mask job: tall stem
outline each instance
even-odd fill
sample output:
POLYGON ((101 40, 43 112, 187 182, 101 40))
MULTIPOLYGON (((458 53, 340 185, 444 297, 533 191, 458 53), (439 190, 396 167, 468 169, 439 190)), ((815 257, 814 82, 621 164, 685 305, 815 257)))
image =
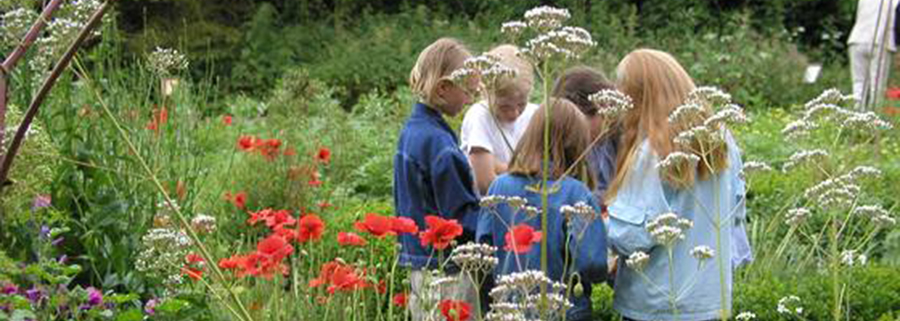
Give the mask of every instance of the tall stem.
POLYGON ((677 305, 677 290, 676 290, 674 274, 675 274, 674 267, 674 250, 672 246, 667 246, 666 248, 668 259, 668 266, 669 274, 668 272, 669 286, 669 302, 674 314, 674 320, 677 321, 679 320, 679 311, 677 305))
MULTIPOLYGON (((550 146, 550 120, 551 114, 549 73, 547 66, 548 62, 544 62, 542 66, 542 75, 544 94, 544 123, 543 154, 542 169, 541 174, 542 178, 540 187, 542 210, 540 214, 541 218, 541 231, 546 234, 548 223, 548 198, 549 194, 548 181, 550 146)), ((548 275, 548 250, 547 237, 541 238, 541 269, 544 275, 548 275)), ((541 311, 542 319, 547 320, 549 315, 548 307, 547 288, 547 284, 541 283, 541 297, 542 304, 541 311)))
POLYGON ((838 229, 839 221, 833 218, 831 223, 829 236, 830 240, 830 264, 833 301, 833 306, 832 315, 834 321, 839 321, 841 318, 841 302, 842 300, 840 296, 840 263, 838 243, 838 229))
POLYGON ((724 321, 728 320, 730 313, 728 303, 728 297, 726 279, 726 269, 722 246, 722 237, 721 233, 722 225, 722 215, 721 211, 719 181, 718 177, 714 175, 712 179, 713 187, 713 199, 715 207, 715 213, 713 213, 714 223, 714 229, 716 241, 716 259, 719 277, 720 299, 720 320, 724 321))

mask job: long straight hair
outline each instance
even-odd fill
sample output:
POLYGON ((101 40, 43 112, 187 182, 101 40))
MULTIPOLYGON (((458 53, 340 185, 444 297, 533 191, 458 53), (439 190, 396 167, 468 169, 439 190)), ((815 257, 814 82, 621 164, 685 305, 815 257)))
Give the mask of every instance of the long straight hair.
MULTIPOLYGON (((695 85, 692 79, 674 57, 665 52, 649 49, 638 49, 628 54, 617 67, 617 88, 633 99, 634 108, 624 115, 620 149, 617 159, 617 173, 607 192, 607 201, 611 202, 631 171, 641 144, 644 138, 648 139, 651 147, 659 159, 663 159, 677 149, 673 141, 674 137, 685 128, 678 128, 668 123, 668 117, 674 109, 683 104, 695 85)), ((662 176, 665 180, 677 187, 689 187, 693 185, 697 171, 702 179, 709 175, 709 171, 704 164, 698 164, 698 170, 680 170, 662 176)), ((713 164, 724 164, 727 151, 722 148, 713 153, 713 164)), ((705 109, 704 114, 711 112, 705 109)))
MULTIPOLYGON (((554 180, 561 179, 566 170, 573 166, 579 166, 572 172, 583 174, 583 181, 592 189, 596 186, 588 165, 582 161, 576 165, 579 156, 587 149, 590 142, 588 126, 585 117, 572 102, 565 99, 550 99, 549 103, 552 107, 550 118, 549 149, 550 159, 548 176, 554 180)), ((537 176, 541 174, 543 157, 545 125, 545 111, 546 105, 542 105, 535 113, 530 122, 513 155, 510 165, 509 173, 528 176, 537 176)))

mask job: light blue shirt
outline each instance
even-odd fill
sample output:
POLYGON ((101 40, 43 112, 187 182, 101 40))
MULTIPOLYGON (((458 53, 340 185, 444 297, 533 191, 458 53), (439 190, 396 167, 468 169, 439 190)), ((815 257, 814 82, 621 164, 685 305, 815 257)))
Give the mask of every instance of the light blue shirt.
POLYGON ((661 179, 657 166, 659 159, 646 139, 640 145, 632 168, 610 207, 609 242, 614 251, 620 254, 615 284, 614 308, 624 316, 637 320, 675 320, 675 315, 669 301, 670 288, 678 293, 676 301, 679 320, 703 320, 718 319, 721 307, 720 280, 717 257, 710 258, 702 265, 689 253, 694 247, 705 245, 717 251, 715 255, 724 258, 725 278, 727 293, 725 307, 731 311, 732 270, 752 257, 744 224, 746 219, 745 184, 740 175, 742 165, 740 150, 729 134, 727 138, 729 167, 723 172, 703 180, 699 180, 689 189, 676 189, 661 179), (694 225, 685 232, 685 238, 674 246, 674 284, 669 284, 669 261, 666 249, 654 241, 644 226, 654 217, 665 212, 674 212, 680 217, 692 220, 694 225), (636 251, 646 252, 651 258, 642 273, 656 285, 649 283, 634 270, 626 266, 625 260, 636 251), (717 210, 721 225, 721 247, 716 250, 715 216, 717 210))

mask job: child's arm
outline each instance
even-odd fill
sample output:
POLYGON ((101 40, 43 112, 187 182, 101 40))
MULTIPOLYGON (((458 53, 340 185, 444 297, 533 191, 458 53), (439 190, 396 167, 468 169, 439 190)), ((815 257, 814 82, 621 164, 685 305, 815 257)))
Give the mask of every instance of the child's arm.
POLYGON ((473 180, 470 173, 470 168, 466 159, 455 145, 449 145, 439 152, 431 167, 432 186, 439 215, 445 218, 458 220, 469 233, 474 233, 477 225, 477 213, 479 209, 479 201, 473 189, 473 180))
POLYGON ((605 281, 607 277, 608 269, 606 237, 607 233, 604 222, 600 217, 600 208, 594 200, 589 191, 585 190, 585 194, 589 205, 595 209, 596 217, 588 221, 578 216, 573 216, 569 229, 570 248, 577 248, 577 255, 575 258, 576 267, 582 279, 591 283, 599 283, 605 281))

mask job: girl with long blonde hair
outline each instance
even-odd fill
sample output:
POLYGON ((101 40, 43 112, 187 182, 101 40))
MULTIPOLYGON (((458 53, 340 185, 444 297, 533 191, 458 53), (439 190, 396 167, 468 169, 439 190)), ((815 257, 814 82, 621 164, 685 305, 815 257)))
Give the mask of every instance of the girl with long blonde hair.
MULTIPOLYGON (((705 151, 705 162, 686 162, 675 170, 660 170, 660 163, 670 154, 688 150, 673 142, 679 132, 686 129, 669 122, 669 117, 675 109, 684 104, 695 87, 694 82, 681 65, 669 53, 641 48, 630 53, 617 65, 617 89, 633 98, 634 108, 623 117, 621 142, 617 162, 618 171, 606 195, 610 215, 609 240, 612 249, 620 255, 616 277, 614 307, 628 320, 713 320, 729 315, 731 303, 732 268, 750 257, 743 221, 745 217, 744 183, 739 175, 742 165, 739 149, 730 134, 726 132, 724 141, 705 151), (682 239, 667 243, 648 231, 648 224, 652 225, 666 214, 693 221, 693 227, 684 227, 682 239), (691 255, 693 249, 703 247, 719 249, 714 255, 729 259, 722 264, 711 262, 698 264, 699 259, 691 255), (650 257, 642 265, 634 264, 644 253, 650 257), (632 266, 626 266, 627 259, 633 255, 632 266)), ((708 106, 701 106, 700 116, 712 113, 708 106)))

